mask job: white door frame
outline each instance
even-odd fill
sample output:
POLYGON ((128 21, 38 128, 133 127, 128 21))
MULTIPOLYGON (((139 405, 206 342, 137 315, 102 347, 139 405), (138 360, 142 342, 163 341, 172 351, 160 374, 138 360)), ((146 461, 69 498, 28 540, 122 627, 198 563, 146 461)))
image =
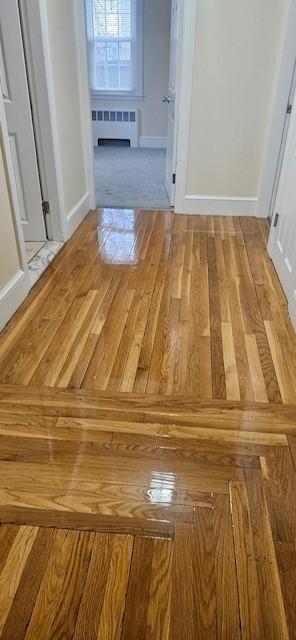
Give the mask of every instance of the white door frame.
POLYGON ((0 145, 2 149, 8 189, 9 194, 14 228, 17 246, 19 262, 19 268, 13 277, 0 292, 0 330, 2 330, 28 294, 31 287, 27 262, 21 218, 17 189, 9 138, 5 109, 2 93, 0 90, 0 145))
POLYGON ((89 209, 96 208, 93 156, 93 148, 90 113, 91 113, 90 98, 88 88, 88 73, 85 13, 83 0, 75 0, 75 25, 76 39, 79 51, 77 57, 80 92, 85 98, 80 100, 81 119, 83 126, 85 172, 88 179, 87 192, 81 201, 81 213, 78 205, 72 212, 64 212, 64 202, 61 163, 59 150, 53 80, 50 55, 49 37, 47 29, 45 8, 43 0, 20 0, 25 37, 25 44, 33 108, 43 195, 50 205, 49 231, 53 240, 67 240, 85 215, 85 199, 89 202, 89 209))
POLYGON ((258 199, 257 216, 264 218, 268 217, 281 147, 283 133, 285 126, 286 114, 293 79, 294 69, 296 58, 296 4, 294 0, 290 0, 290 5, 287 20, 286 32, 283 46, 282 55, 276 90, 274 100, 273 110, 271 123, 260 191, 258 199))
MULTIPOLYGON (((288 302, 289 313, 294 327, 296 331, 296 304, 295 291, 296 287, 294 282, 295 270, 293 263, 288 266, 288 262, 285 258, 286 245, 282 246, 281 229, 285 229, 285 212, 281 208, 282 201, 289 178, 289 167, 292 160, 292 152, 294 155, 295 139, 296 117, 296 94, 293 96, 294 104, 289 125, 282 166, 279 178, 279 182, 275 206, 279 213, 279 220, 277 225, 272 224, 271 227, 267 247, 268 253, 273 262, 288 302), (287 281, 289 275, 289 271, 291 278, 287 281)), ((291 239, 295 230, 290 228, 292 234, 291 239)))
MULTIPOLYGON (((166 163, 165 185, 169 199, 170 207, 174 210, 175 200, 176 184, 177 156, 178 123, 179 111, 180 84, 182 40, 183 30, 183 20, 184 0, 178 0, 178 36, 176 46, 175 74, 174 83, 174 111, 173 136, 172 145, 170 149, 169 128, 167 126, 166 163), (168 154, 172 152, 170 171, 170 176, 168 170, 168 154), (175 181, 173 180, 173 176, 175 176, 175 181)), ((170 50, 169 73, 169 86, 171 83, 171 70, 172 62, 171 58, 172 48, 172 41, 173 35, 171 22, 170 35, 170 50)), ((170 114, 170 105, 168 105, 168 126, 169 124, 170 114)), ((171 17, 173 20, 172 8, 171 4, 171 17)), ((169 87, 169 97, 170 95, 170 85, 169 87)))
POLYGON ((177 124, 175 128, 176 142, 176 169, 175 167, 176 179, 175 200, 174 209, 175 213, 187 213, 184 209, 184 202, 186 194, 187 169, 190 135, 191 103, 192 92, 194 61, 195 42, 196 32, 197 8, 198 0, 180 0, 180 21, 181 27, 179 53, 177 59, 177 76, 179 79, 176 96, 176 102, 177 124))

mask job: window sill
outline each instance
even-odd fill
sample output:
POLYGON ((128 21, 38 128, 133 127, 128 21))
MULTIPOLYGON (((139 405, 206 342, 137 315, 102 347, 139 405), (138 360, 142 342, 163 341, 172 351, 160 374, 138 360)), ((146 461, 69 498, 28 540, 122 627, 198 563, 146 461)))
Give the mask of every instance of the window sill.
POLYGON ((95 91, 91 92, 91 100, 119 102, 126 101, 132 101, 136 102, 143 101, 145 96, 136 94, 128 94, 122 93, 123 94, 113 93, 107 94, 109 93, 93 92, 95 91))

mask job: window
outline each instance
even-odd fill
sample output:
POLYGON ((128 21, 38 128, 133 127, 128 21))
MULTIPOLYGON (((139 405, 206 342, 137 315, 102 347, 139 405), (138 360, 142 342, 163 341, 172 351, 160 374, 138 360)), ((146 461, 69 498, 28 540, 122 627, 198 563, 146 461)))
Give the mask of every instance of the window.
POLYGON ((104 94, 108 96, 123 96, 142 97, 143 71, 143 33, 142 0, 87 0, 88 31, 92 92, 100 95, 104 94))

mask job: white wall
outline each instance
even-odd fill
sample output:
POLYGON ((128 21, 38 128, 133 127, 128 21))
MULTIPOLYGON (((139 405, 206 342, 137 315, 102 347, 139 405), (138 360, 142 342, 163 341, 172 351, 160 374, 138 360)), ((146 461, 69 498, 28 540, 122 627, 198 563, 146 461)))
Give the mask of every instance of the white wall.
POLYGON ((169 76, 170 30, 171 0, 144 0, 144 99, 139 101, 109 100, 92 99, 93 109, 115 109, 119 107, 123 109, 138 109, 140 113, 140 137, 167 137, 168 116, 167 105, 162 103, 162 96, 167 95, 169 76))
MULTIPOLYGON (((188 138, 187 168, 183 186, 183 203, 185 211, 200 213, 220 213, 255 214, 256 210, 265 159, 273 105, 285 32, 289 0, 221 0, 217 2, 210 0, 198 0, 197 7, 191 104, 190 109, 190 128, 188 138)), ((181 96, 181 106, 189 98, 186 94, 181 96)), ((179 208, 182 203, 179 197, 179 208)))

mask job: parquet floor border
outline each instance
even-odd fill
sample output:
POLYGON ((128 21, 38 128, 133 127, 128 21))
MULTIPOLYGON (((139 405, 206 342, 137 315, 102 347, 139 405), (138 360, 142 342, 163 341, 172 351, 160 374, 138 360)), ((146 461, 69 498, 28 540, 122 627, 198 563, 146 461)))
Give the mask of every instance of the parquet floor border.
POLYGON ((242 403, 194 401, 127 394, 96 393, 85 391, 2 386, 0 391, 0 593, 8 593, 0 598, 0 638, 105 637, 113 638, 175 640, 203 638, 282 639, 295 637, 295 610, 296 584, 292 569, 295 565, 296 513, 296 427, 294 406, 257 404, 247 407, 242 403))

